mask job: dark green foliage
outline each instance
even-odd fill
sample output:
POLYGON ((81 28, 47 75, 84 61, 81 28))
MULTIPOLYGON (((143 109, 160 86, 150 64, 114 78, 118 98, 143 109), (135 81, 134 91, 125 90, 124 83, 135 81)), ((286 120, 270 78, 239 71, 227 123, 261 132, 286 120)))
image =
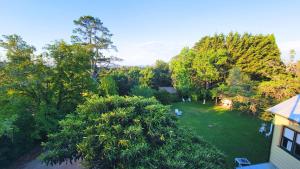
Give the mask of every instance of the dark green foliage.
POLYGON ((132 80, 125 72, 116 70, 114 70, 109 74, 112 76, 116 83, 118 90, 119 95, 123 96, 125 95, 129 95, 129 92, 133 86, 138 84, 138 80, 136 81, 132 80))
POLYGON ((154 86, 153 81, 154 75, 154 71, 153 67, 147 67, 142 69, 141 70, 140 72, 141 76, 139 78, 139 84, 143 86, 155 87, 154 86))
POLYGON ((90 169, 95 168, 203 168, 212 169, 224 167, 224 157, 218 150, 202 140, 178 129, 176 125, 176 117, 169 112, 169 108, 160 104, 153 98, 148 99, 141 97, 125 97, 113 96, 105 98, 95 96, 87 100, 85 104, 79 106, 75 114, 67 116, 66 119, 60 122, 61 130, 49 136, 49 141, 44 144, 47 151, 42 157, 45 163, 52 164, 82 158, 85 166, 90 169))
MULTIPOLYGON (((274 35, 257 35, 245 34, 241 36, 240 35, 240 39, 232 42, 230 34, 227 41, 229 48, 233 49, 235 47, 231 47, 231 45, 241 47, 229 52, 233 59, 234 57, 233 63, 251 76, 251 78, 256 80, 270 78, 275 75, 285 72, 285 67, 283 63, 280 58, 280 52, 278 47, 276 43, 274 35)), ((237 36, 239 35, 234 35, 237 36)))
POLYGON ((212 85, 224 79, 226 75, 226 66, 228 58, 226 51, 220 49, 216 50, 208 49, 203 50, 189 49, 186 48, 181 51, 181 53, 172 60, 171 65, 172 73, 173 85, 178 89, 182 96, 186 97, 190 97, 191 95, 200 94, 201 92, 204 103, 209 91, 207 90, 211 89, 212 85))
POLYGON ((141 69, 140 74, 139 83, 140 85, 149 86, 155 89, 158 89, 158 87, 167 86, 171 86, 171 74, 170 72, 168 63, 165 62, 160 60, 157 60, 154 66, 149 66, 145 68, 141 69))
POLYGON ((132 88, 137 85, 139 84, 139 79, 141 75, 140 73, 141 69, 142 68, 134 67, 122 67, 118 68, 114 68, 107 71, 103 71, 101 72, 101 76, 105 76, 109 75, 112 76, 115 81, 117 85, 119 95, 123 96, 125 95, 129 95, 132 88))
POLYGON ((269 79, 273 76, 285 72, 285 67, 283 63, 280 59, 280 53, 275 40, 274 35, 257 35, 245 34, 241 35, 237 33, 230 33, 226 36, 222 34, 211 36, 206 36, 196 43, 193 49, 183 49, 180 54, 172 59, 171 63, 172 77, 174 86, 179 90, 187 89, 192 90, 199 88, 199 86, 207 81, 211 84, 206 85, 206 87, 222 81, 224 82, 228 75, 228 70, 234 67, 240 68, 242 72, 246 73, 250 76, 252 80, 256 80, 269 79))
POLYGON ((208 49, 210 50, 207 50, 195 52, 195 56, 192 65, 193 70, 194 78, 193 82, 195 86, 198 86, 202 89, 200 90, 203 95, 204 104, 206 99, 209 92, 209 90, 211 87, 212 82, 216 82, 220 80, 224 71, 223 67, 227 62, 228 57, 225 50, 214 50, 208 49))
POLYGON ((277 75, 279 76, 274 76, 271 81, 265 81, 261 83, 258 87, 258 92, 264 99, 268 100, 269 103, 278 103, 279 101, 283 101, 292 97, 300 93, 300 78, 294 77, 290 75, 277 75))
POLYGON ((10 164, 14 159, 27 151, 31 150, 36 140, 40 138, 37 132, 36 124, 34 118, 34 114, 32 114, 33 105, 29 98, 24 97, 10 96, 1 93, 0 100, 1 109, 0 110, 0 168, 10 164), (29 120, 32 123, 28 123, 29 120))
POLYGON ((153 68, 153 71, 154 75, 152 81, 153 87, 156 89, 158 89, 158 87, 163 87, 170 86, 172 85, 171 74, 169 68, 169 64, 163 61, 159 60, 157 60, 153 68))
MULTIPOLYGON (((200 41, 195 44, 193 48, 198 56, 195 60, 194 62, 203 62, 202 64, 206 64, 207 69, 211 69, 211 67, 216 70, 217 75, 214 80, 225 80, 225 79, 228 74, 228 69, 230 69, 232 61, 232 57, 229 57, 229 53, 227 49, 226 48, 225 39, 225 35, 221 34, 217 35, 217 34, 212 37, 208 36, 203 37, 200 41)), ((195 65, 200 64, 198 63, 195 65)))
POLYGON ((249 75, 248 77, 245 73, 241 72, 241 69, 236 67, 234 68, 229 70, 229 74, 226 80, 227 87, 224 94, 230 97, 233 97, 239 95, 248 97, 252 95, 253 95, 254 91, 253 90, 253 85, 254 87, 253 81, 250 80, 249 75))
POLYGON ((151 158, 146 159, 144 163, 149 164, 142 167, 143 168, 156 168, 171 169, 175 168, 179 169, 184 168, 191 169, 195 168, 212 169, 220 169, 225 168, 225 162, 224 157, 219 150, 212 146, 206 142, 200 137, 195 136, 194 134, 190 134, 188 131, 182 130, 177 130, 171 139, 166 140, 166 143, 160 148, 152 154, 151 153, 151 158))
POLYGON ((62 41, 63 42, 57 42, 52 45, 48 45, 49 56, 53 58, 55 62, 55 67, 52 69, 53 73, 53 77, 50 77, 51 82, 53 82, 53 90, 57 91, 54 93, 55 106, 58 112, 63 112, 68 113, 74 111, 78 103, 82 102, 84 98, 82 96, 83 92, 93 91, 96 86, 95 82, 90 78, 89 69, 90 60, 88 59, 94 54, 87 48, 77 44, 73 45, 69 45, 62 41))
POLYGON ((160 91, 156 91, 155 94, 155 98, 158 100, 163 104, 171 104, 173 102, 179 101, 179 98, 177 94, 171 94, 164 90, 158 90, 160 91))
POLYGON ((153 97, 155 92, 155 90, 147 86, 136 86, 134 87, 133 87, 131 91, 131 95, 138 96, 142 96, 148 98, 153 97))
MULTIPOLYGON (((10 35, 4 36, 4 40, 1 40, 0 47, 6 48, 9 62, 0 68, 1 79, 0 82, 0 103, 1 107, 0 114, 0 167, 4 166, 8 164, 23 153, 31 149, 35 140, 39 139, 39 131, 36 127, 37 123, 35 119, 34 114, 36 107, 35 101, 37 100, 38 96, 32 88, 40 87, 40 83, 34 83, 33 81, 36 76, 31 73, 38 67, 39 63, 37 59, 36 65, 33 65, 32 59, 34 48, 26 43, 19 35, 10 35)), ((44 79, 38 79, 41 81, 44 79)))
POLYGON ((256 82, 250 80, 249 76, 246 75, 248 74, 243 73, 240 68, 235 67, 229 70, 229 74, 225 84, 222 84, 213 90, 213 92, 217 92, 214 97, 231 99, 233 102, 233 108, 242 112, 250 113, 255 115, 258 111, 258 99, 256 96, 256 92, 255 90, 256 86, 256 82))
POLYGON ((189 49, 188 48, 184 48, 180 53, 180 54, 176 56, 171 60, 170 67, 172 74, 172 79, 173 85, 178 91, 181 96, 189 96, 195 87, 193 84, 192 78, 193 74, 192 63, 195 56, 195 53, 189 49))
MULTIPOLYGON (((192 49, 184 48, 179 55, 174 57, 171 61, 170 67, 172 71, 172 78, 174 87, 178 90, 181 96, 192 97, 194 101, 204 97, 203 103, 205 103, 205 98, 210 97, 215 99, 217 104, 220 95, 230 97, 235 100, 234 108, 250 113, 258 112, 265 108, 261 103, 267 103, 264 101, 259 101, 261 98, 256 88, 260 82, 265 81, 267 82, 279 74, 284 76, 287 74, 283 63, 280 58, 280 52, 275 40, 274 35, 254 35, 246 33, 241 35, 237 33, 229 33, 228 35, 218 34, 211 36, 204 36, 192 49), (234 71, 230 76, 230 70, 238 69, 240 71, 234 71), (237 85, 234 81, 230 82, 230 79, 240 81, 237 85)), ((286 90, 298 90, 297 84, 293 86, 280 84, 280 88, 289 88, 286 90)))
POLYGON ((57 42, 47 47, 47 53, 44 55, 53 60, 53 65, 44 64, 43 55, 37 56, 33 55, 34 48, 22 40, 22 38, 16 35, 5 36, 5 40, 1 40, 1 47, 6 48, 7 52, 8 61, 0 70, 1 77, 0 84, 1 101, 0 122, 1 130, 0 135, 0 139, 3 143, 0 147, 5 149, 5 154, 1 154, 1 161, 0 166, 12 160, 33 147, 34 143, 46 139, 48 132, 57 130, 58 120, 63 118, 70 112, 75 110, 78 104, 84 101, 83 93, 95 91, 95 84, 89 74, 89 59, 92 53, 89 49, 79 45, 70 45, 63 42, 57 42), (4 155, 8 158, 3 157, 4 155), (5 133, 10 132, 10 134, 5 133))
POLYGON ((101 77, 108 76, 112 76, 116 83, 118 88, 118 93, 123 96, 126 95, 130 95, 130 91, 132 90, 134 86, 142 85, 144 86, 148 86, 154 89, 158 89, 158 87, 167 86, 172 86, 171 81, 171 74, 170 72, 168 63, 161 61, 158 60, 154 66, 144 67, 146 68, 132 67, 127 67, 113 68, 109 70, 105 70, 101 72, 101 77))

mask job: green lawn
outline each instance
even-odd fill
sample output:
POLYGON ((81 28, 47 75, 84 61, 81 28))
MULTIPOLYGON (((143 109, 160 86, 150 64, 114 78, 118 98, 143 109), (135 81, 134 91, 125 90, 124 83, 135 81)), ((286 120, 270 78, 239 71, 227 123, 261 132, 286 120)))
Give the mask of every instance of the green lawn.
POLYGON ((172 109, 178 108, 179 110, 183 111, 183 115, 179 119, 179 125, 191 128, 197 134, 223 151, 226 156, 227 165, 232 168, 234 165, 233 161, 235 157, 245 157, 249 159, 253 164, 268 161, 269 151, 270 146, 271 138, 265 138, 263 135, 259 134, 258 130, 262 122, 258 118, 247 115, 242 114, 236 111, 227 111, 219 107, 214 106, 211 104, 204 105, 200 103, 175 103, 172 105, 172 109))

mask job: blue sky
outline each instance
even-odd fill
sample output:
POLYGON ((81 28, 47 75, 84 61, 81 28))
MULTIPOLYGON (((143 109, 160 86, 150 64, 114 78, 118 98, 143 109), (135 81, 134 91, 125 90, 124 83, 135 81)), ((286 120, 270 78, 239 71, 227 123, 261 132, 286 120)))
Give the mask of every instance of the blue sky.
POLYGON ((63 39, 69 41, 74 26, 72 21, 83 15, 90 15, 99 17, 114 35, 113 40, 118 49, 119 53, 113 54, 125 59, 119 64, 126 65, 144 65, 153 64, 157 58, 167 61, 181 50, 185 46, 191 46, 202 37, 206 35, 212 35, 215 33, 227 33, 231 31, 269 34, 270 33, 275 34, 277 42, 282 52, 282 57, 287 58, 289 49, 295 49, 297 54, 297 59, 300 59, 300 0, 229 0, 225 1, 209 0, 110 0, 103 1, 97 0, 21 0, 0 0, 0 34, 19 34, 29 43, 37 47, 38 51, 42 51, 42 47, 56 40, 63 39))

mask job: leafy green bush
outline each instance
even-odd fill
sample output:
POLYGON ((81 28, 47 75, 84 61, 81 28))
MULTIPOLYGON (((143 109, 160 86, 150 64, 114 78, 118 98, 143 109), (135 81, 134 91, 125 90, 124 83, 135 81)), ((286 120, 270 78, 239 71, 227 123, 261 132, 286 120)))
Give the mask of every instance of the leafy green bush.
POLYGON ((258 100, 257 100, 253 97, 252 97, 237 96, 232 98, 233 102, 233 109, 239 110, 239 111, 250 114, 255 115, 257 115, 259 109, 258 106, 258 100))
POLYGON ((155 92, 155 90, 147 86, 136 86, 134 87, 133 87, 131 91, 131 95, 136 96, 142 96, 148 98, 153 97, 155 92))
POLYGON ((169 104, 173 102, 179 101, 179 96, 178 98, 177 94, 171 94, 164 90, 158 90, 160 91, 156 91, 155 94, 155 98, 161 102, 163 104, 169 104))
POLYGON ((1 91, 0 99, 0 103, 1 107, 0 112, 0 168, 4 167, 4 168, 21 155, 32 148, 38 137, 37 134, 37 130, 35 121, 31 111, 32 107, 32 104, 28 98, 22 97, 17 97, 4 95, 1 91), (28 123, 29 120, 32 123, 28 123))
POLYGON ((113 95, 118 95, 118 87, 114 79, 110 76, 105 76, 101 78, 99 87, 100 91, 100 94, 104 96, 113 95))
POLYGON ((176 117, 170 113, 169 107, 161 105, 155 98, 109 96, 108 98, 94 96, 79 106, 76 112, 72 115, 68 115, 66 119, 60 122, 61 130, 57 133, 49 135, 49 141, 43 144, 46 150, 42 157, 43 161, 48 164, 54 164, 79 159, 83 159, 83 163, 85 167, 90 169, 99 168, 167 168, 192 168, 215 169, 224 168, 224 157, 220 151, 206 142, 182 130, 177 128, 176 117))

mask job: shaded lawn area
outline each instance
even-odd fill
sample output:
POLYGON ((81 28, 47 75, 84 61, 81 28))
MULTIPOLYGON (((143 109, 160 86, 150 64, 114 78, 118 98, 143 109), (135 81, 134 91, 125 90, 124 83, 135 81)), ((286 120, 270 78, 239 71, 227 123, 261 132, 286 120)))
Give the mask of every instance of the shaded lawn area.
POLYGON ((226 160, 228 167, 234 167, 234 157, 246 157, 254 164, 268 161, 271 138, 267 138, 263 135, 258 132, 259 128, 261 125, 262 121, 255 117, 249 115, 245 115, 239 112, 235 111, 228 111, 221 108, 222 107, 213 106, 213 104, 208 104, 204 105, 200 103, 176 103, 172 104, 172 111, 176 108, 183 111, 183 115, 179 119, 179 125, 184 126, 190 128, 197 134, 223 151, 226 156, 226 160))

